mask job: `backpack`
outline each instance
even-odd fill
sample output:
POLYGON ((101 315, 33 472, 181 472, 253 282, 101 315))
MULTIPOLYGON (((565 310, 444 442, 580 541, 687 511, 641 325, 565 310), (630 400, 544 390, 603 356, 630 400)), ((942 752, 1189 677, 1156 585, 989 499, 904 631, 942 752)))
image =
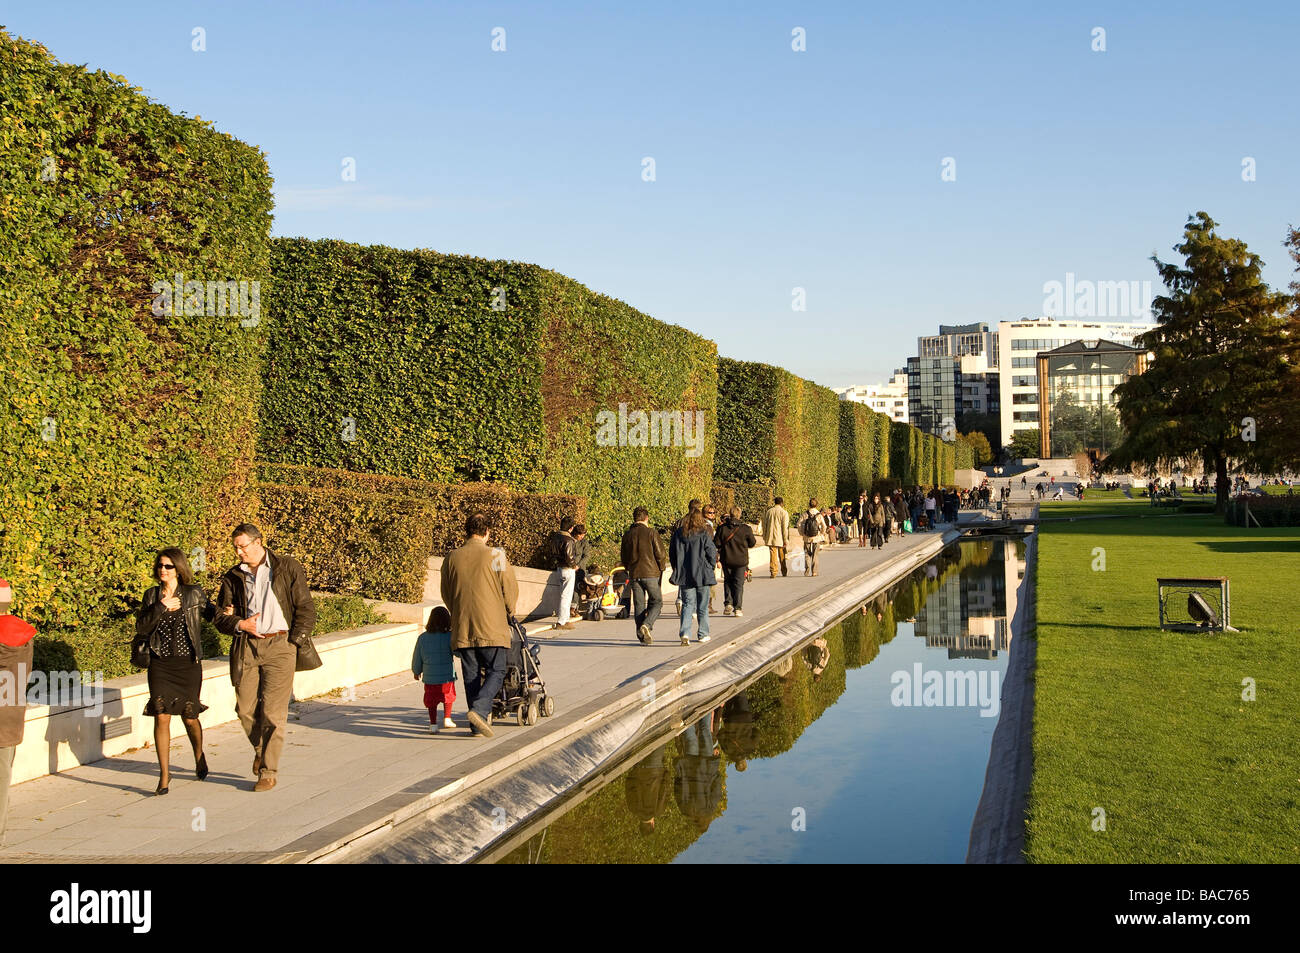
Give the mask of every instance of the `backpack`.
POLYGON ((819 520, 817 516, 808 513, 801 521, 799 527, 800 534, 806 538, 811 538, 817 536, 821 532, 821 528, 819 520))

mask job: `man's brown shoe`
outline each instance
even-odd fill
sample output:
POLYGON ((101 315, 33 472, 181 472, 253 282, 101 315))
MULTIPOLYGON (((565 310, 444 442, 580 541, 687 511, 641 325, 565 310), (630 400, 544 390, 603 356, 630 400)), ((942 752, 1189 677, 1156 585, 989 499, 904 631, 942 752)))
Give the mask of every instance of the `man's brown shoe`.
POLYGON ((260 775, 263 760, 261 755, 255 755, 252 767, 252 774, 256 777, 260 775))
POLYGON ((571 630, 575 628, 575 624, 573 622, 569 622, 561 625, 557 623, 554 627, 555 629, 566 630, 571 630))
POLYGON ((260 777, 252 790, 259 793, 269 791, 275 787, 277 782, 275 776, 269 775, 260 777))
POLYGON ((494 732, 486 720, 475 712, 471 710, 467 715, 467 719, 475 733, 486 738, 490 738, 494 736, 494 732))

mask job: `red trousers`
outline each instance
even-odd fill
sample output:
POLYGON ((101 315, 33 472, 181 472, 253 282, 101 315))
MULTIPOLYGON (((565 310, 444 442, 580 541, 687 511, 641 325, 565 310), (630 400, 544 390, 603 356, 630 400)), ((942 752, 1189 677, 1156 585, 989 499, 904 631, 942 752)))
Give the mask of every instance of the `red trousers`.
POLYGON ((444 718, 449 717, 451 709, 456 697, 455 682, 440 684, 426 684, 424 694, 424 705, 428 709, 431 724, 437 724, 436 710, 439 704, 444 705, 444 718))

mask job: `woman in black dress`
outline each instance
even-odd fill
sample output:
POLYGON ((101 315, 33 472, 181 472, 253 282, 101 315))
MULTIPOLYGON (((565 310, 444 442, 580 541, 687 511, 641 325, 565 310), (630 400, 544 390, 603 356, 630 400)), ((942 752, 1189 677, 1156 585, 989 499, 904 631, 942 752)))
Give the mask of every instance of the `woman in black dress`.
POLYGON ((160 769, 160 780, 155 794, 167 794, 170 780, 169 755, 172 714, 181 717, 194 752, 197 778, 203 781, 208 771, 202 744, 202 728, 198 716, 207 708, 199 702, 202 679, 201 623, 203 619, 213 619, 214 610, 205 591, 193 583, 193 575, 187 559, 179 548, 167 548, 158 553, 154 566, 154 576, 160 583, 145 592, 136 622, 137 642, 147 644, 149 651, 148 679, 149 699, 143 714, 155 718, 154 738, 160 769))

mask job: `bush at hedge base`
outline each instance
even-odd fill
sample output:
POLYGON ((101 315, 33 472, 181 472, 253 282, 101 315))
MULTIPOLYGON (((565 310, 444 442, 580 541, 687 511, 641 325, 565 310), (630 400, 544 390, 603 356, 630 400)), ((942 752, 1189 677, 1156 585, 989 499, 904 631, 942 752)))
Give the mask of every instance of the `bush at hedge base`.
POLYGON ((552 566, 546 542, 564 516, 571 516, 578 522, 586 522, 586 504, 581 498, 559 494, 526 494, 495 483, 447 485, 408 478, 293 465, 258 462, 257 475, 266 482, 329 489, 337 489, 422 500, 432 507, 434 520, 427 555, 442 556, 463 543, 465 519, 478 511, 489 517, 493 528, 491 540, 505 550, 512 565, 548 569, 552 566))
POLYGON ((705 498, 712 483, 716 402, 716 345, 535 265, 330 241, 275 239, 271 263, 277 282, 266 307, 279 317, 269 341, 258 455, 267 460, 404 476, 440 483, 499 482, 521 491, 586 497, 588 527, 593 536, 621 534, 635 505, 647 506, 654 522, 667 521, 692 497, 705 498), (674 414, 676 427, 644 433, 646 445, 634 445, 638 432, 628 417, 640 411, 674 414), (612 445, 598 444, 600 414, 619 419, 612 445), (703 440, 695 441, 697 416, 703 415, 703 440), (691 442, 680 425, 689 421, 691 442))
POLYGON ((231 525, 256 514, 249 483, 266 322, 260 308, 269 273, 271 180, 263 153, 194 119, 171 113, 113 75, 59 63, 43 48, 0 31, 0 314, 0 466, 1 574, 13 582, 16 611, 43 630, 58 628, 76 655, 78 627, 92 633, 148 587, 155 550, 168 546, 202 554, 209 567, 234 559, 227 539, 231 525), (227 281, 244 282, 244 298, 223 299, 227 281), (166 287, 180 275, 181 308, 166 287), (259 289, 254 316, 253 281, 259 289))

